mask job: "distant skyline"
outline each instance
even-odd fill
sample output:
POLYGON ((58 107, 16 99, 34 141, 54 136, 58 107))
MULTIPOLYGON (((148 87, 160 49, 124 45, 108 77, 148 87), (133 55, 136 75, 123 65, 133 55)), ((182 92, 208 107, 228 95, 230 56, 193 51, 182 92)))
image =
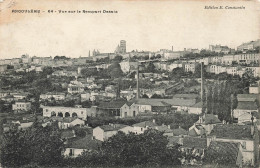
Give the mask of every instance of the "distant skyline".
POLYGON ((171 50, 172 45, 174 51, 182 50, 185 48, 209 48, 209 45, 213 45, 220 44, 235 48, 243 43, 259 39, 259 11, 255 2, 249 1, 231 1, 233 3, 217 1, 197 1, 153 1, 153 3, 146 1, 112 1, 108 2, 104 1, 81 1, 72 4, 69 0, 61 4, 57 1, 53 1, 47 0, 24 6, 25 0, 21 0, 13 9, 38 9, 45 10, 45 13, 35 14, 10 14, 10 10, 5 10, 0 16, 8 16, 8 20, 0 21, 0 59, 19 57, 24 54, 34 55, 42 57, 61 55, 69 57, 87 57, 90 51, 97 49, 102 53, 113 52, 121 40, 126 40, 126 48, 127 52, 134 50, 143 51, 157 51, 161 49, 167 49, 171 50), (60 10, 117 10, 118 14, 48 14, 47 9, 60 10), (235 6, 245 6, 245 10, 214 10, 204 9, 205 5, 230 5, 235 6), (49 7, 38 6, 42 3, 49 7))

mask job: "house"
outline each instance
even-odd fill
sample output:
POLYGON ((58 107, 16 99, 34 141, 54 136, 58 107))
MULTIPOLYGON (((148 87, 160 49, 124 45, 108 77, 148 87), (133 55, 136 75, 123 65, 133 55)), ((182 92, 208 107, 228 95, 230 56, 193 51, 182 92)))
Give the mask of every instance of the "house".
POLYGON ((188 108, 188 112, 189 114, 193 114, 200 115, 202 112, 202 101, 199 102, 189 107, 188 108))
POLYGON ((188 131, 187 131, 179 126, 178 128, 174 129, 173 130, 173 136, 184 136, 188 135, 188 131))
POLYGON ((112 124, 110 123, 109 125, 105 125, 99 126, 93 129, 93 138, 98 139, 96 140, 104 141, 116 134, 117 134, 119 130, 125 127, 127 127, 127 125, 119 124, 112 124))
POLYGON ((181 147, 181 151, 187 153, 185 154, 189 154, 195 157, 203 158, 204 156, 205 151, 207 148, 208 147, 207 138, 196 137, 192 137, 188 136, 183 138, 183 145, 181 147))
POLYGON ((249 88, 249 94, 259 94, 259 89, 260 91, 259 86, 258 84, 252 84, 254 85, 250 85, 249 88))
POLYGON ((14 102, 16 103, 12 105, 12 110, 15 111, 26 111, 26 112, 30 110, 31 110, 31 102, 21 101, 16 101, 18 102, 14 102))
POLYGON ((151 128, 159 131, 165 133, 162 135, 167 136, 173 136, 173 131, 170 127, 170 125, 166 125, 162 124, 161 126, 152 126, 151 128))
POLYGON ((206 131, 204 127, 203 126, 198 124, 193 124, 195 125, 192 125, 189 129, 188 135, 191 136, 195 137, 200 136, 205 136, 206 135, 206 131))
POLYGON ((62 121, 60 121, 59 120, 58 125, 60 129, 65 129, 79 125, 77 126, 83 126, 85 125, 85 121, 78 118, 72 117, 68 117, 66 118, 62 118, 62 121))
POLYGON ((151 99, 141 98, 143 99, 138 99, 136 100, 136 104, 137 104, 139 108, 139 112, 141 113, 146 112, 170 112, 171 106, 172 105, 164 101, 166 99, 151 99))
POLYGON ((82 93, 81 93, 80 97, 81 95, 81 101, 86 101, 90 100, 90 96, 91 96, 90 92, 86 92, 86 91, 82 93))
POLYGON ((137 116, 139 112, 139 110, 138 105, 133 102, 126 102, 120 109, 120 118, 133 117, 137 116))
POLYGON ((102 102, 98 105, 97 110, 98 110, 97 113, 99 115, 109 116, 113 116, 119 118, 120 118, 121 114, 121 107, 125 105, 126 101, 123 99, 117 99, 119 100, 115 100, 108 102, 102 102))
POLYGON ((158 126, 155 122, 155 120, 151 121, 153 122, 149 121, 146 121, 134 124, 133 126, 132 124, 133 128, 135 134, 141 134, 145 132, 143 131, 145 131, 149 128, 151 128, 157 126, 158 126))
POLYGON ((253 115, 254 117, 255 115, 254 119, 259 112, 258 109, 256 102, 252 101, 239 101, 236 109, 234 109, 233 114, 234 120, 238 122, 239 123, 240 123, 248 121, 250 122, 253 115))
POLYGON ((210 136, 215 136, 215 141, 225 142, 240 143, 242 146, 242 151, 243 163, 244 165, 248 165, 255 166, 259 159, 259 137, 257 127, 254 125, 236 125, 227 124, 223 125, 216 125, 213 129, 210 134, 210 136))
POLYGON ((209 161, 210 160, 213 162, 215 162, 220 159, 219 156, 221 156, 221 158, 225 158, 226 161, 227 159, 229 163, 224 163, 222 164, 227 164, 231 167, 237 167, 235 166, 242 167, 242 159, 243 161, 242 154, 242 147, 240 143, 226 142, 216 141, 212 141, 209 146, 206 152, 205 156, 205 160, 208 155, 206 154, 209 153, 210 155, 209 161))
POLYGON ((72 94, 79 93, 83 93, 84 91, 85 86, 84 85, 82 82, 75 80, 76 81, 71 81, 69 85, 68 86, 68 93, 72 94))
POLYGON ((205 129, 205 133, 208 135, 214 127, 215 125, 220 124, 221 124, 221 121, 219 120, 217 115, 209 114, 205 114, 201 116, 199 116, 199 120, 195 123, 195 125, 199 125, 203 127, 205 129))
POLYGON ((40 99, 44 100, 48 99, 46 100, 54 98, 56 100, 65 100, 65 93, 56 93, 48 92, 50 93, 42 94, 40 95, 40 99))
POLYGON ((92 151, 98 150, 98 149, 101 145, 101 141, 100 141, 96 139, 92 139, 92 137, 88 135, 85 136, 87 137, 80 138, 82 137, 77 137, 69 139, 67 143, 65 145, 65 149, 63 155, 69 157, 77 157, 83 153, 81 152, 87 151, 85 152, 92 151))

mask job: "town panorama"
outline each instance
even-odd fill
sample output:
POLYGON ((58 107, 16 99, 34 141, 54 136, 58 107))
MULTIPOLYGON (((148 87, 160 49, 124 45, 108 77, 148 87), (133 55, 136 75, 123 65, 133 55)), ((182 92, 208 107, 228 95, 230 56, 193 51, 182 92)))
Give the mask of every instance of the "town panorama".
POLYGON ((0 59, 0 149, 1 167, 8 167, 257 167, 259 160, 259 125, 260 121, 259 106, 260 40, 252 39, 256 41, 245 42, 233 49, 219 44, 209 44, 209 48, 203 49, 185 48, 181 51, 176 51, 173 46, 153 52, 147 51, 127 51, 127 44, 126 40, 121 40, 113 53, 103 53, 97 50, 89 51, 86 57, 71 58, 67 56, 60 55, 47 57, 40 57, 21 53, 20 58, 0 59))

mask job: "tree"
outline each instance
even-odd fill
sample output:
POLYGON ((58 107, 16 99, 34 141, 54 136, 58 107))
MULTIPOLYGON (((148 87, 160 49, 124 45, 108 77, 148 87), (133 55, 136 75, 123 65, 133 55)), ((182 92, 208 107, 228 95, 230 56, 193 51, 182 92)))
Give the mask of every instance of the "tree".
POLYGON ((111 78, 118 78, 123 76, 123 70, 122 72, 120 64, 115 62, 116 63, 113 63, 109 66, 107 70, 109 73, 111 78))
POLYGON ((116 57, 115 55, 114 61, 119 62, 121 62, 123 58, 122 56, 118 55, 116 57))
POLYGON ((145 72, 151 73, 155 73, 156 72, 156 68, 154 64, 151 62, 150 62, 147 67, 146 66, 145 72))
POLYGON ((35 163, 38 165, 47 165, 52 167, 56 167, 58 162, 60 162, 62 158, 61 154, 63 143, 60 139, 60 133, 58 129, 57 123, 50 126, 44 128, 40 126, 40 128, 36 123, 31 127, 24 131, 14 130, 3 134, 3 137, 1 143, 1 162, 2 166, 7 167, 20 167, 31 163, 35 163))
POLYGON ((180 159, 180 154, 179 150, 175 148, 171 149, 167 148, 168 141, 167 137, 163 136, 163 132, 160 132, 156 130, 148 130, 141 134, 137 135, 133 133, 126 134, 121 132, 113 136, 103 143, 101 149, 103 151, 103 155, 106 159, 107 165, 114 166, 128 166, 143 165, 145 166, 164 165, 167 163, 170 165, 180 165, 179 157, 180 159))
POLYGON ((173 69, 171 73, 169 74, 169 78, 172 79, 177 79, 177 80, 181 78, 185 73, 183 68, 178 67, 174 69, 173 69))

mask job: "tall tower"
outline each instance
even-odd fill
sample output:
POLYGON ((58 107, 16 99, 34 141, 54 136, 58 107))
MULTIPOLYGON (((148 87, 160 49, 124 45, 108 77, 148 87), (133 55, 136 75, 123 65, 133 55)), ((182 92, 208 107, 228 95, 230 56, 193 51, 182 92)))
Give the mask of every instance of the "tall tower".
POLYGON ((121 40, 120 43, 120 48, 122 53, 126 53, 126 41, 125 40, 121 40))

